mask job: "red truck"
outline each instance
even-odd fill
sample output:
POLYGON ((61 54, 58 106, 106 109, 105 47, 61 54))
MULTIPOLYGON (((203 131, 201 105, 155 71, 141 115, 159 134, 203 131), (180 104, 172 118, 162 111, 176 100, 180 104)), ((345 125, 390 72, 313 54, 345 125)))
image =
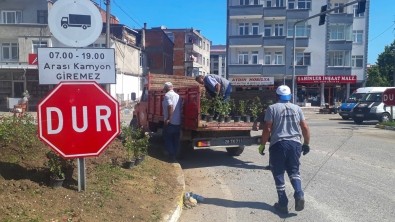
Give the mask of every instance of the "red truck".
POLYGON ((244 147, 260 143, 260 136, 251 136, 253 122, 208 122, 201 120, 200 105, 200 100, 203 87, 198 84, 193 77, 167 75, 153 74, 149 74, 142 94, 141 100, 135 105, 131 125, 137 127, 141 127, 145 130, 155 132, 163 126, 162 102, 164 95, 163 86, 165 82, 172 82, 174 86, 174 90, 183 98, 183 107, 181 148, 181 152, 188 150, 202 148, 225 148, 230 156, 238 156, 244 151, 244 147))

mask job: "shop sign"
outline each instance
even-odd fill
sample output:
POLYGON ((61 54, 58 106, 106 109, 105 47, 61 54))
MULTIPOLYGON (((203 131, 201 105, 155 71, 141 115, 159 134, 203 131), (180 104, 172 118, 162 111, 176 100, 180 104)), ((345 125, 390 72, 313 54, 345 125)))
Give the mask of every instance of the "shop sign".
POLYGON ((233 86, 256 86, 269 85, 273 85, 274 83, 274 77, 266 77, 257 76, 253 77, 230 77, 229 80, 233 86))
POLYGON ((308 75, 306 76, 297 76, 296 79, 297 83, 309 84, 318 83, 350 83, 355 84, 357 80, 357 76, 353 75, 347 76, 325 76, 327 75, 320 76, 308 75))

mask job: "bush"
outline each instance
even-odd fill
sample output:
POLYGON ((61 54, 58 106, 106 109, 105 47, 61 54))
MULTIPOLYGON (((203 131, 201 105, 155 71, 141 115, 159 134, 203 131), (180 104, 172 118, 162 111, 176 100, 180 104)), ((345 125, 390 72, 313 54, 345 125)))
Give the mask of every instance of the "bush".
POLYGON ((36 125, 33 117, 27 114, 20 117, 10 116, 0 116, 0 142, 1 146, 7 146, 11 144, 12 141, 15 145, 19 147, 22 151, 26 149, 37 145, 39 141, 37 135, 37 125, 36 125))

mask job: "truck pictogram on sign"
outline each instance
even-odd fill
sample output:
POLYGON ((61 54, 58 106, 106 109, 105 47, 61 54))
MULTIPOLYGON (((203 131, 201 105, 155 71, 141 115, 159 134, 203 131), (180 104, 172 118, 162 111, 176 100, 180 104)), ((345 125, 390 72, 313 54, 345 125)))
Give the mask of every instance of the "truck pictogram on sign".
POLYGON ((81 27, 84 29, 88 29, 86 28, 91 27, 91 16, 89 15, 71 14, 70 13, 68 17, 62 17, 61 20, 61 26, 65 29, 67 29, 69 27, 81 27))

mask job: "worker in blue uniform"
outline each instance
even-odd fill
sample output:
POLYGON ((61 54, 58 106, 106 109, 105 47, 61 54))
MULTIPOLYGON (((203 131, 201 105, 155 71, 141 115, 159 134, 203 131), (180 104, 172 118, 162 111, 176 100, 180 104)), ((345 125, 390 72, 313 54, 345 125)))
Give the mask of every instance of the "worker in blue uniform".
POLYGON ((264 155, 265 146, 266 142, 270 142, 269 151, 269 162, 274 179, 278 195, 278 202, 274 204, 275 209, 281 213, 288 213, 288 200, 285 189, 285 184, 284 175, 286 171, 294 190, 295 210, 300 211, 304 209, 305 202, 299 169, 301 152, 304 156, 309 152, 310 132, 309 128, 302 111, 300 107, 294 104, 290 103, 291 97, 291 90, 287 85, 282 85, 277 88, 276 93, 279 99, 277 103, 269 106, 265 112, 264 125, 262 133, 261 144, 259 147, 259 153, 264 155), (303 145, 301 143, 303 135, 303 145))

